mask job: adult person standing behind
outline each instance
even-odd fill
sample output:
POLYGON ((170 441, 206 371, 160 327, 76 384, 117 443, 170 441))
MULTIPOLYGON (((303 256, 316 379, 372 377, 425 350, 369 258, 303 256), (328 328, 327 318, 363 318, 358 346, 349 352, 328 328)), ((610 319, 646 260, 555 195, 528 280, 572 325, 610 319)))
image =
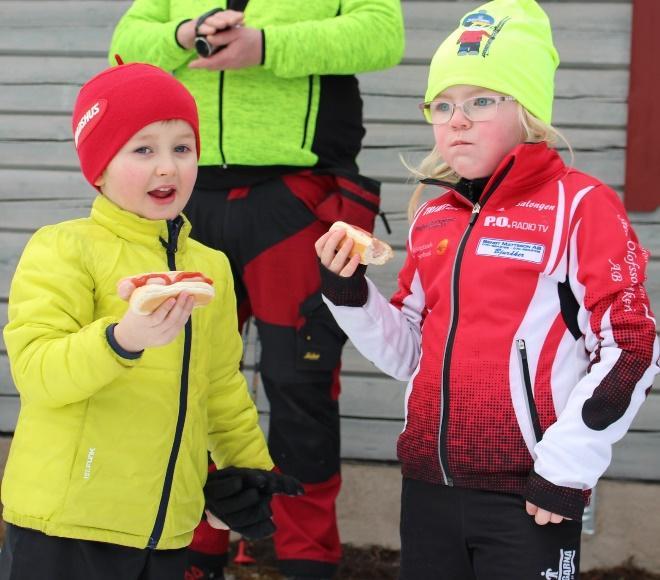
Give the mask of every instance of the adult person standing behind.
MULTIPOLYGON (((359 175, 356 160, 364 134, 362 107, 356 73, 392 67, 399 62, 405 45, 400 0, 253 0, 226 4, 188 0, 136 0, 119 22, 114 34, 109 57, 119 54, 124 61, 147 61, 173 73, 193 93, 200 111, 202 145, 198 180, 186 213, 193 226, 192 237, 228 255, 235 278, 240 324, 252 313, 256 319, 262 346, 260 372, 270 404, 269 449, 278 469, 303 481, 306 495, 293 501, 277 498, 272 505, 278 528, 274 540, 281 571, 288 577, 315 579, 333 577, 341 554, 334 503, 340 488, 340 446, 338 406, 340 357, 345 338, 320 298, 314 241, 338 218, 372 231, 379 204, 379 184, 359 175), (203 36, 212 47, 224 47, 206 59, 196 55, 194 38, 203 36)), ((190 548, 209 555, 211 531, 203 522, 190 548)))

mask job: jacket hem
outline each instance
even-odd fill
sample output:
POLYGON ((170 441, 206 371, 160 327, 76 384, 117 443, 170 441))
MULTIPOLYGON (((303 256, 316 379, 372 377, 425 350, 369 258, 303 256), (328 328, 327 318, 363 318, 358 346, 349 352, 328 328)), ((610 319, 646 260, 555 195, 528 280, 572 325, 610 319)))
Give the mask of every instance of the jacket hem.
MULTIPOLYGON (((82 526, 72 525, 55 522, 20 514, 5 506, 2 518, 7 522, 14 525, 35 530, 50 536, 54 536, 81 540, 96 541, 141 549, 146 549, 149 539, 148 535, 136 535, 82 526)), ((156 549, 176 549, 183 548, 189 545, 192 539, 193 532, 191 532, 168 538, 161 538, 156 549)))

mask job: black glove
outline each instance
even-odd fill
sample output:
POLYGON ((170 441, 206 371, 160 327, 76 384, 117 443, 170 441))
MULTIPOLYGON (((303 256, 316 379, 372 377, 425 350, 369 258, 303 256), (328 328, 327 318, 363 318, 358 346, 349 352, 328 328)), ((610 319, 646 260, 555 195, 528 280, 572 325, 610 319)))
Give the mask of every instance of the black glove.
POLYGON ((321 282, 321 293, 337 306, 345 306, 360 307, 367 303, 368 295, 368 288, 365 276, 367 267, 368 266, 360 264, 352 276, 348 277, 343 277, 333 272, 324 266, 319 259, 319 263, 321 282))
POLYGON ((302 485, 293 477, 271 471, 257 469, 229 467, 209 474, 204 490, 206 502, 206 509, 232 529, 251 540, 264 538, 274 534, 275 526, 271 519, 270 502, 273 494, 283 494, 294 496, 305 494, 302 485))

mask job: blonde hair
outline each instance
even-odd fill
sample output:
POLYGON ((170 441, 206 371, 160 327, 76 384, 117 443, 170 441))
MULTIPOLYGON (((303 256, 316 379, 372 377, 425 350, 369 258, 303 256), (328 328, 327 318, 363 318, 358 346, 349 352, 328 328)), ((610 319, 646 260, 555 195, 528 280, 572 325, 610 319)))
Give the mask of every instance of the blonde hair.
MULTIPOLYGON (((523 141, 529 143, 537 143, 544 142, 553 148, 560 139, 565 143, 571 155, 571 164, 574 157, 573 151, 568 141, 555 127, 542 121, 531 114, 522 105, 517 104, 518 108, 520 125, 524 135, 523 141)), ((432 178, 456 184, 461 178, 441 157, 435 145, 431 152, 421 161, 417 167, 412 167, 402 158, 403 163, 416 179, 432 178)), ((411 223, 419 204, 422 193, 426 185, 420 182, 411 195, 408 206, 408 218, 411 223)))

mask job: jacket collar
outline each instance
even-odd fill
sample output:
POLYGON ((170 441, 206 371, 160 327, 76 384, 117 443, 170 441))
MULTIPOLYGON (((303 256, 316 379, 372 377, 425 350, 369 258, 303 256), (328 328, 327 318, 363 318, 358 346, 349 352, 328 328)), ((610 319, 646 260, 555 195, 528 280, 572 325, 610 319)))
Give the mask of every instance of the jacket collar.
MULTIPOLYGON (((492 196, 500 198, 533 190, 543 184, 560 178, 568 169, 555 149, 548 147, 546 143, 523 143, 514 148, 500 163, 484 188, 484 194, 480 202, 482 206, 492 196)), ((456 196, 464 202, 469 200, 456 191, 456 184, 434 179, 422 179, 422 183, 437 185, 452 190, 456 196)))
POLYGON ((162 248, 164 243, 168 242, 169 235, 168 224, 181 219, 183 223, 178 234, 177 251, 185 248, 186 242, 191 230, 191 225, 182 213, 174 220, 149 220, 136 215, 121 208, 102 195, 98 195, 93 203, 91 211, 91 218, 98 223, 119 237, 133 243, 148 246, 162 248))

